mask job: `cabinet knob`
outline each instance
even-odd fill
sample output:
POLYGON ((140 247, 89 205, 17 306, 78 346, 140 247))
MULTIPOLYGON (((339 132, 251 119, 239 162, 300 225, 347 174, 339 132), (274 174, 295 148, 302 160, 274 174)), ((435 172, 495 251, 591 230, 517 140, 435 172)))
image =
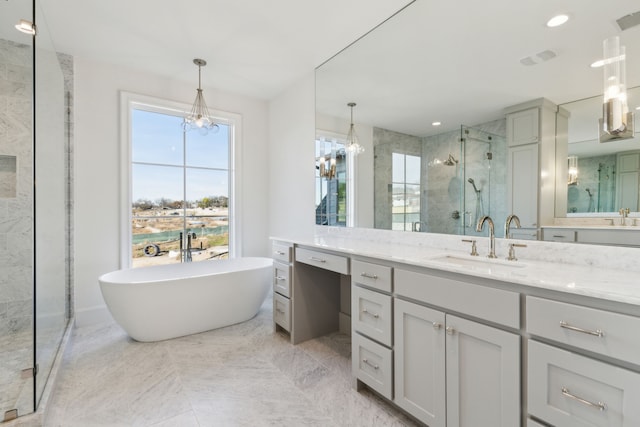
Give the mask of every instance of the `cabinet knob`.
POLYGON ((438 330, 442 328, 442 324, 438 322, 433 322, 432 324, 434 329, 438 330))
POLYGON ((452 327, 447 327, 446 329, 446 333, 449 335, 454 335, 455 331, 456 330, 452 327))

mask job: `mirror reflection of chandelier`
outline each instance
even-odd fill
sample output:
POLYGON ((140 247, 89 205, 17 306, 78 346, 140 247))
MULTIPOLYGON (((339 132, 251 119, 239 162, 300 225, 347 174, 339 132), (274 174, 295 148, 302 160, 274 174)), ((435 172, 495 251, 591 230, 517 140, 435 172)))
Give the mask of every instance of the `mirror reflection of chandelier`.
POLYGON ((633 112, 629 111, 627 102, 626 81, 626 71, 625 66, 626 60, 625 47, 620 45, 619 37, 615 36, 603 42, 603 49, 604 57, 602 61, 604 81, 603 117, 599 119, 600 127, 600 142, 608 142, 614 140, 633 138, 633 112))

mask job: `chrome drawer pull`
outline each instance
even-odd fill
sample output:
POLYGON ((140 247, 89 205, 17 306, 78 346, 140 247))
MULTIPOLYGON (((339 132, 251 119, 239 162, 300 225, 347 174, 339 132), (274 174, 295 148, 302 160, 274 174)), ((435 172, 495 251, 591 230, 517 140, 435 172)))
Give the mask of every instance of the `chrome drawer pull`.
POLYGON ((452 327, 446 327, 446 329, 445 329, 447 334, 450 335, 454 335, 455 331, 456 330, 452 327))
POLYGON ((276 276, 276 280, 281 281, 287 280, 286 279, 286 277, 280 276, 276 276))
POLYGON ((434 329, 438 330, 442 328, 442 324, 438 322, 432 322, 432 325, 434 329))
POLYGON ((562 387, 561 390, 562 394, 567 397, 571 399, 575 400, 585 405, 598 409, 599 411, 603 411, 607 409, 607 405, 605 403, 601 402, 594 403, 585 399, 579 397, 570 393, 570 392, 566 387, 562 387))
POLYGON ((319 258, 315 257, 312 256, 312 257, 307 258, 312 261, 324 263, 327 261, 324 259, 319 258))
POLYGON ((598 329, 594 331, 592 330, 588 330, 573 326, 564 321, 560 321, 560 327, 577 332, 583 333, 594 336, 600 337, 604 337, 604 333, 602 330, 598 329))
POLYGON ((375 280, 378 279, 378 276, 374 274, 369 274, 365 272, 362 272, 361 275, 363 277, 373 279, 375 280))
POLYGON ((379 369, 379 365, 375 364, 372 363, 368 361, 368 359, 364 358, 366 359, 362 359, 363 363, 367 364, 368 365, 374 369, 377 370, 379 369))
POLYGON ((278 255, 284 256, 285 254, 285 252, 279 251, 275 251, 275 254, 278 255))
POLYGON ((377 319, 378 317, 379 319, 379 315, 375 313, 368 312, 366 308, 362 310, 362 313, 364 313, 369 315, 377 319))

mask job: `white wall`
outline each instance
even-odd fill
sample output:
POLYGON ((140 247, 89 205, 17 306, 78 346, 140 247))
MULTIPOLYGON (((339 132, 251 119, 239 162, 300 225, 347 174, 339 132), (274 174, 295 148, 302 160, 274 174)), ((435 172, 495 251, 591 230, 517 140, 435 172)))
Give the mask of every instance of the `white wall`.
MULTIPOLYGON (((120 268, 120 216, 119 193, 120 189, 119 120, 119 91, 126 91, 191 104, 195 95, 195 82, 191 85, 131 69, 96 62, 77 57, 75 61, 75 97, 74 176, 75 280, 74 284, 76 324, 81 326, 109 319, 97 280, 100 275, 120 268)), ((204 92, 210 109, 237 113, 242 116, 241 169, 242 196, 237 207, 242 229, 242 256, 268 255, 268 216, 269 168, 264 160, 269 158, 268 143, 268 102, 212 90, 205 87, 204 92)))
POLYGON ((270 102, 269 109, 270 141, 269 158, 269 215, 270 219, 269 230, 271 236, 301 238, 313 236, 315 217, 314 177, 315 165, 314 157, 315 119, 314 72, 310 73, 279 96, 270 102))

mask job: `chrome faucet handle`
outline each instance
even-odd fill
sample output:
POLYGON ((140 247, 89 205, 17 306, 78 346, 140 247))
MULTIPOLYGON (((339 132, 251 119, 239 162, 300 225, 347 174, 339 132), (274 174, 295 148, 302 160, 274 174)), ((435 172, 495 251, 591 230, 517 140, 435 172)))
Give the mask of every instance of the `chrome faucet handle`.
POLYGON ((527 247, 527 245, 525 244, 510 243, 509 246, 509 250, 508 255, 505 260, 512 261, 517 261, 517 258, 515 252, 515 247, 527 247))
POLYGON ((472 243, 471 251, 470 255, 473 256, 478 256, 476 240, 474 239, 462 239, 462 242, 472 243))

